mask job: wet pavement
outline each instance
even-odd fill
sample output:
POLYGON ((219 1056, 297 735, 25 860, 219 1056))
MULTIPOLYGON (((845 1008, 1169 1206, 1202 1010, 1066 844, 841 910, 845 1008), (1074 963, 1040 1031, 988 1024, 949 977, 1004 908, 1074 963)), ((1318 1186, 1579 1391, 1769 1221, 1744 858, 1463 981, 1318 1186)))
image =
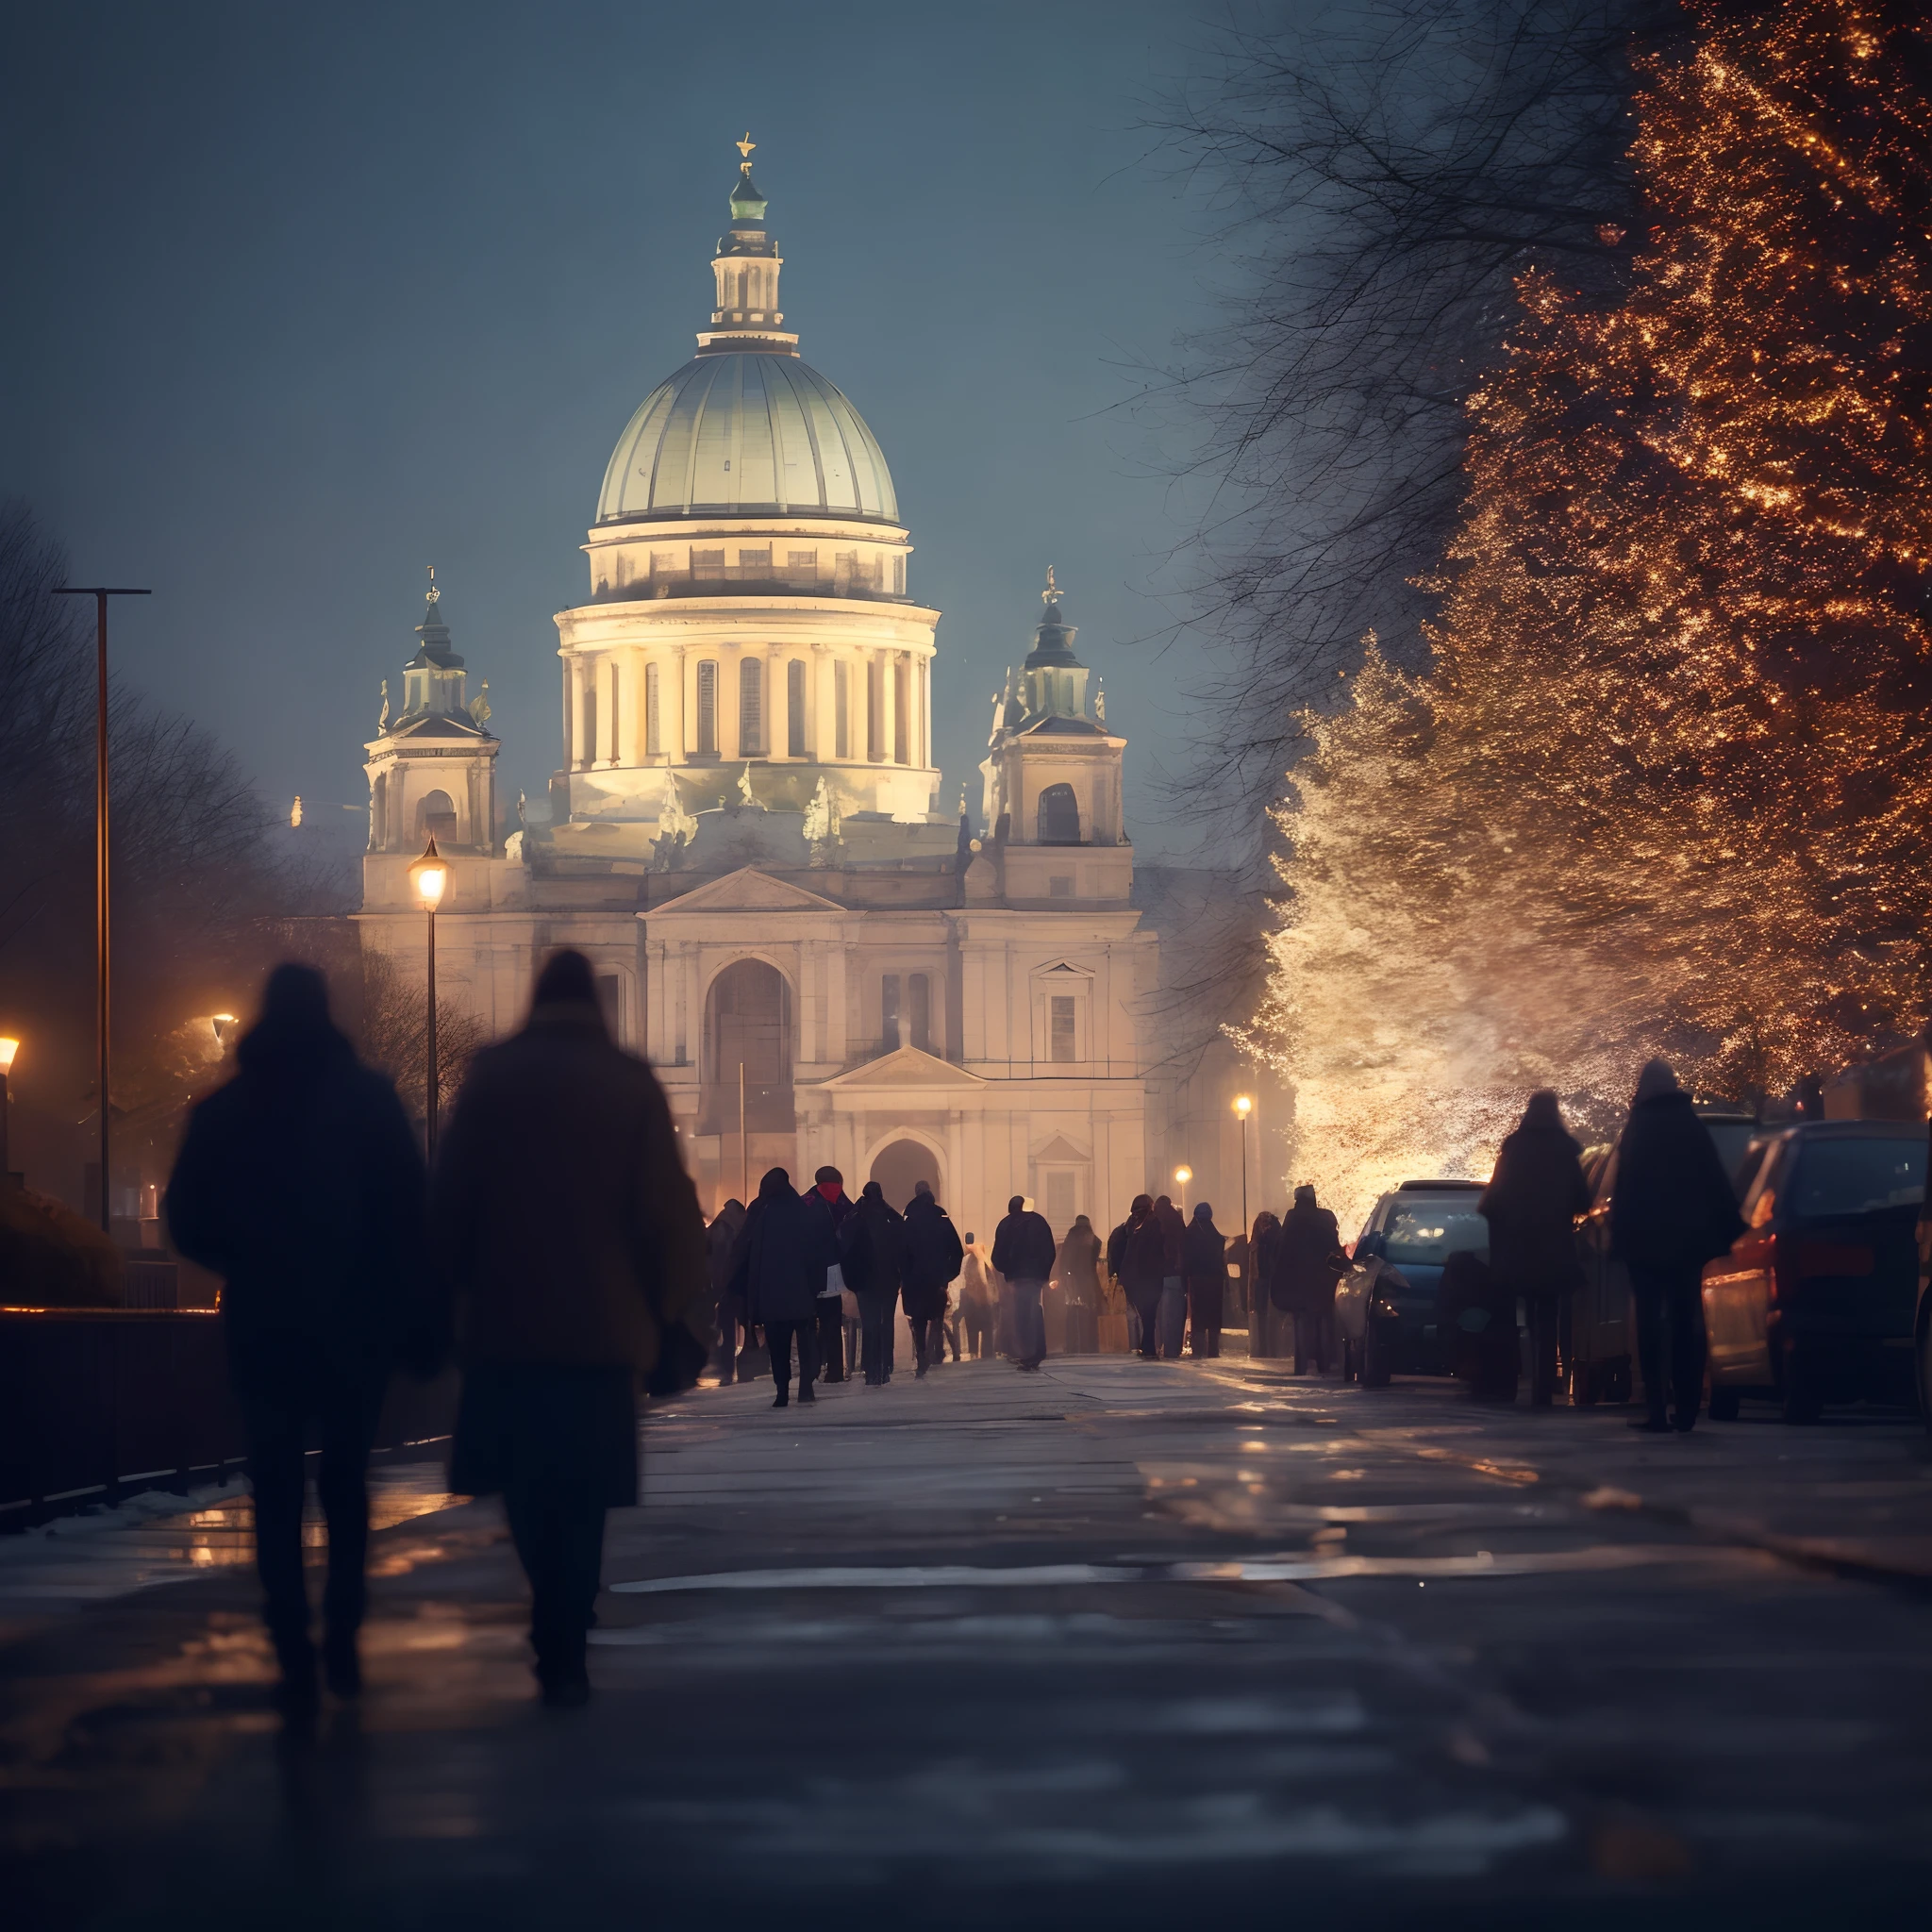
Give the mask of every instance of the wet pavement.
POLYGON ((1163 1364, 1086 1357, 1029 1375, 973 1363, 774 1413, 769 1382, 680 1398, 645 1424, 645 1507, 612 1519, 588 1711, 541 1711, 526 1670, 520 1581, 493 1504, 442 1503, 434 1464, 384 1470, 367 1695, 304 1743, 278 1735, 246 1566, 245 1507, 198 1496, 178 1515, 0 1544, 0 1771, 8 1924, 117 1927, 691 1924, 1167 1925, 1219 1909, 1236 1925, 1312 1912, 1350 1924, 1918 1924, 1932 1874, 1932 1442, 1914 1419, 1851 1411, 1801 1430, 1761 1412, 1683 1438, 1635 1435, 1620 1410, 1486 1411, 1426 1381, 1370 1392, 1289 1377, 1276 1363, 1163 1364))

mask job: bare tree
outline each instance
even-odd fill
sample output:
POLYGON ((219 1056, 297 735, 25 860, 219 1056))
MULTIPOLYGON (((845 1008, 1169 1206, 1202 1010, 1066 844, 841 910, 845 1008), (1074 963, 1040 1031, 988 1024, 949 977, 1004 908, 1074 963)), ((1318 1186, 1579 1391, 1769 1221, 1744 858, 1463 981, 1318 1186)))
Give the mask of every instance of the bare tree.
MULTIPOLYGON (((427 1086, 426 1051, 428 999, 423 977, 405 970, 387 955, 370 950, 362 955, 360 1047, 364 1058, 389 1074, 412 1119, 425 1119, 427 1086)), ((475 1015, 440 993, 437 1002, 439 1112, 447 1117, 473 1057, 488 1041, 487 1028, 475 1015)))
POLYGON ((1629 254, 1634 199, 1625 159, 1633 49, 1660 42, 1677 23, 1676 0, 1370 0, 1302 26, 1263 9, 1234 18, 1221 32, 1202 71, 1178 87, 1160 126, 1224 217, 1220 242, 1234 271, 1219 327, 1195 341, 1167 392, 1191 406, 1202 431, 1190 474, 1210 489, 1189 569, 1194 626, 1208 638, 1195 764, 1179 785, 1185 803, 1258 845, 1264 807, 1279 796, 1298 748, 1297 712, 1332 705, 1371 628, 1397 662, 1418 663, 1427 589, 1459 498, 1464 400, 1498 349, 1511 312, 1514 277, 1534 261, 1585 291, 1616 292, 1629 254))

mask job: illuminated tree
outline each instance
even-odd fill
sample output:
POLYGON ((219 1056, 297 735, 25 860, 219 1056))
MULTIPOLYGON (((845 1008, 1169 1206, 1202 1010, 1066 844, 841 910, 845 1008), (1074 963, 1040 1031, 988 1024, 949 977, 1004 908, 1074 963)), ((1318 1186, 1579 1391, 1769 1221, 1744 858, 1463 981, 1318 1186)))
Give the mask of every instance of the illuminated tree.
MULTIPOLYGON (((1746 19, 1701 5, 1699 39, 1683 61, 1650 69, 1633 154, 1653 220, 1623 302, 1593 310, 1532 273, 1507 358, 1474 398, 1464 514, 1440 583, 1432 674, 1392 708, 1376 673, 1346 718, 1320 724, 1298 807, 1284 814, 1293 909, 1278 941, 1268 1035, 1297 1081, 1303 1122, 1350 1142, 1366 1112, 1337 1073, 1385 1034, 1391 986, 1409 985, 1407 1072, 1433 1091, 1445 1030, 1477 1048, 1457 1118, 1467 1141, 1538 1069, 1587 1110, 1622 1093, 1637 1059, 1661 1047, 1718 1091, 1773 1090, 1918 1024, 1924 1011, 1932 738, 1928 727, 1932 254, 1925 30, 1849 0, 1806 0, 1746 19), (1327 856, 1340 824, 1363 858, 1411 834, 1406 890, 1433 924, 1397 918, 1376 972, 1329 1004, 1320 1053, 1309 1042, 1305 958, 1355 884, 1327 856), (1387 760, 1419 741, 1411 712, 1427 716, 1407 785, 1391 792, 1387 760)), ((1460 1143, 1417 1127, 1397 1165, 1460 1143)))

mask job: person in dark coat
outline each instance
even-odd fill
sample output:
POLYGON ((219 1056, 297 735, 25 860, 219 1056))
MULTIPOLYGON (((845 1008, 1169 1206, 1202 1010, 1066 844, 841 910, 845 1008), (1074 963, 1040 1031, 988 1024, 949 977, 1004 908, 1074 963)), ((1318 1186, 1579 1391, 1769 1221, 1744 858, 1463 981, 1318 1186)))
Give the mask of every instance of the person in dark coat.
POLYGON ((741 1330, 748 1344, 751 1336, 741 1298, 731 1287, 732 1266, 737 1241, 747 1213, 743 1204, 734 1197, 727 1200, 707 1230, 708 1274, 715 1298, 717 1343, 713 1359, 722 1386, 730 1386, 736 1377, 739 1360, 739 1338, 741 1330))
POLYGON ((1295 1190, 1293 1206, 1282 1223, 1274 1247, 1269 1293, 1274 1308, 1294 1318, 1294 1374, 1326 1373, 1332 1350, 1333 1307, 1336 1285, 1346 1266, 1335 1216, 1318 1205, 1313 1186, 1302 1185, 1295 1190))
POLYGON ((1101 1304, 1099 1271, 1102 1243, 1088 1216, 1081 1213, 1061 1241, 1055 1266, 1054 1279, 1059 1284, 1065 1313, 1065 1351, 1070 1354, 1098 1353, 1098 1319, 1101 1304))
POLYGON ((904 1218, 905 1253, 903 1302, 915 1350, 917 1378, 925 1376, 929 1365, 943 1359, 945 1310, 949 1285, 960 1273, 965 1251, 955 1227, 924 1181, 917 1183, 904 1218))
POLYGON ((1580 1147, 1565 1129, 1555 1091, 1543 1089, 1532 1093, 1520 1125, 1503 1141, 1491 1182, 1476 1205, 1489 1225, 1490 1269, 1496 1289, 1507 1296, 1522 1296, 1530 1321, 1533 1406, 1550 1406, 1554 1400, 1562 1298, 1580 1282, 1582 1274, 1575 1235, 1575 1217, 1587 1210, 1591 1199, 1581 1167, 1580 1147))
POLYGON ((813 1190, 804 1197, 814 1223, 815 1237, 823 1252, 832 1257, 816 1305, 819 1350, 825 1382, 843 1382, 848 1369, 845 1361, 842 1268, 838 1258, 840 1231, 855 1206, 843 1191, 841 1172, 828 1164, 815 1171, 813 1190))
POLYGON ((1272 1281, 1281 1221, 1270 1210, 1263 1209, 1256 1216, 1247 1244, 1247 1274, 1245 1289, 1249 1315, 1250 1353, 1257 1357, 1271 1357, 1276 1354, 1276 1338, 1280 1318, 1270 1298, 1269 1285, 1272 1281))
POLYGON ((449 1480, 458 1494, 503 1493, 512 1537, 532 1589, 531 1640, 546 1703, 580 1705, 589 1695, 585 1643, 598 1590, 606 1510, 637 1502, 636 1379, 642 1374, 658 1387, 696 1344, 688 1322, 708 1283, 705 1227, 660 1088, 649 1066, 610 1041, 586 958, 564 950, 545 963, 525 1029, 475 1057, 441 1142, 430 1199, 433 1252, 451 1302, 464 1380, 449 1480))
POLYGON ((1184 1234, 1183 1256, 1191 1340, 1191 1351, 1196 1357, 1219 1357, 1226 1276, 1226 1241, 1213 1223, 1211 1204, 1197 1202, 1184 1234))
POLYGON ((365 1467, 396 1348, 428 1308, 422 1292, 425 1168, 408 1120, 390 1082, 362 1065, 330 1020, 325 978, 307 966, 282 965, 268 979, 260 1018, 239 1043, 237 1074, 195 1108, 167 1191, 166 1218, 177 1251, 225 1278, 220 1305, 229 1372, 246 1429, 263 1613, 281 1672, 280 1701, 291 1720, 308 1717, 319 1700, 301 1541, 308 1429, 314 1424, 322 1446, 317 1488, 329 1539, 323 1664, 331 1690, 354 1696, 361 1682, 356 1638, 364 1613, 368 1515, 365 1467))
POLYGON ((1666 1332, 1669 1338, 1670 1381, 1674 1396, 1674 1426, 1682 1432, 1693 1428, 1701 1400, 1706 1349, 1700 1278, 1705 1262, 1726 1252, 1742 1228, 1735 1193, 1711 1137, 1666 1063, 1655 1058, 1643 1067, 1618 1147, 1610 1207, 1610 1252, 1627 1270, 1638 1320, 1640 1352, 1648 1415, 1631 1425, 1660 1433, 1672 1425, 1666 1414, 1666 1332))
POLYGON ((1166 1274, 1166 1241, 1151 1197, 1143 1194, 1133 1197, 1127 1221, 1115 1229, 1109 1239, 1109 1268, 1120 1281, 1139 1324, 1139 1355, 1149 1361, 1158 1357, 1157 1314, 1166 1274))
POLYGON ((861 1325, 861 1362, 867 1386, 882 1387, 890 1380, 891 1331, 905 1268, 905 1225, 903 1217, 885 1201, 879 1182, 868 1181, 841 1233, 841 1258, 844 1277, 858 1298, 861 1325))
POLYGON ((991 1264, 1009 1285, 1012 1303, 1014 1364, 1020 1371, 1035 1372, 1045 1358, 1046 1343, 1041 1297, 1054 1268, 1057 1247, 1049 1224, 1037 1212, 1027 1208, 1024 1195, 1010 1197, 1007 1213, 996 1229, 991 1264))
POLYGON ((789 1407, 793 1341, 797 1347, 800 1403, 815 1402, 813 1384, 819 1372, 818 1307, 827 1270, 836 1253, 823 1225, 791 1184, 788 1170, 776 1166, 763 1174, 757 1198, 749 1210, 735 1251, 732 1280, 734 1291, 742 1296, 749 1320, 763 1327, 776 1390, 774 1407, 789 1407))
POLYGON ((1187 1315, 1184 1257, 1185 1224, 1179 1210, 1167 1194, 1155 1198, 1154 1210, 1164 1241, 1164 1270, 1162 1291, 1157 1311, 1157 1332, 1161 1357, 1176 1360, 1182 1353, 1187 1315))

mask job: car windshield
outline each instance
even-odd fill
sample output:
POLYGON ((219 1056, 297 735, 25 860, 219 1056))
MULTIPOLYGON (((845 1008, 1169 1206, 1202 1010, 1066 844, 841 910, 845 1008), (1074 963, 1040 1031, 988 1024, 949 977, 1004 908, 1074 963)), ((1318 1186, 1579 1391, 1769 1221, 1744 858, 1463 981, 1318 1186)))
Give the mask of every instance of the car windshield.
POLYGON ((1746 1120, 1707 1119, 1705 1124, 1716 1147, 1726 1174, 1736 1180, 1740 1163, 1747 1149, 1759 1131, 1755 1122, 1746 1120))
POLYGON ((1488 1224, 1475 1211, 1476 1194, 1474 1191, 1450 1196, 1400 1196, 1391 1208, 1385 1229, 1387 1257, 1391 1262, 1441 1266, 1452 1253, 1469 1251, 1488 1255, 1488 1224))
POLYGON ((1815 1139, 1805 1142, 1787 1198, 1788 1213, 1802 1220, 1848 1216, 1921 1203, 1924 1195, 1926 1144, 1924 1137, 1815 1139))

